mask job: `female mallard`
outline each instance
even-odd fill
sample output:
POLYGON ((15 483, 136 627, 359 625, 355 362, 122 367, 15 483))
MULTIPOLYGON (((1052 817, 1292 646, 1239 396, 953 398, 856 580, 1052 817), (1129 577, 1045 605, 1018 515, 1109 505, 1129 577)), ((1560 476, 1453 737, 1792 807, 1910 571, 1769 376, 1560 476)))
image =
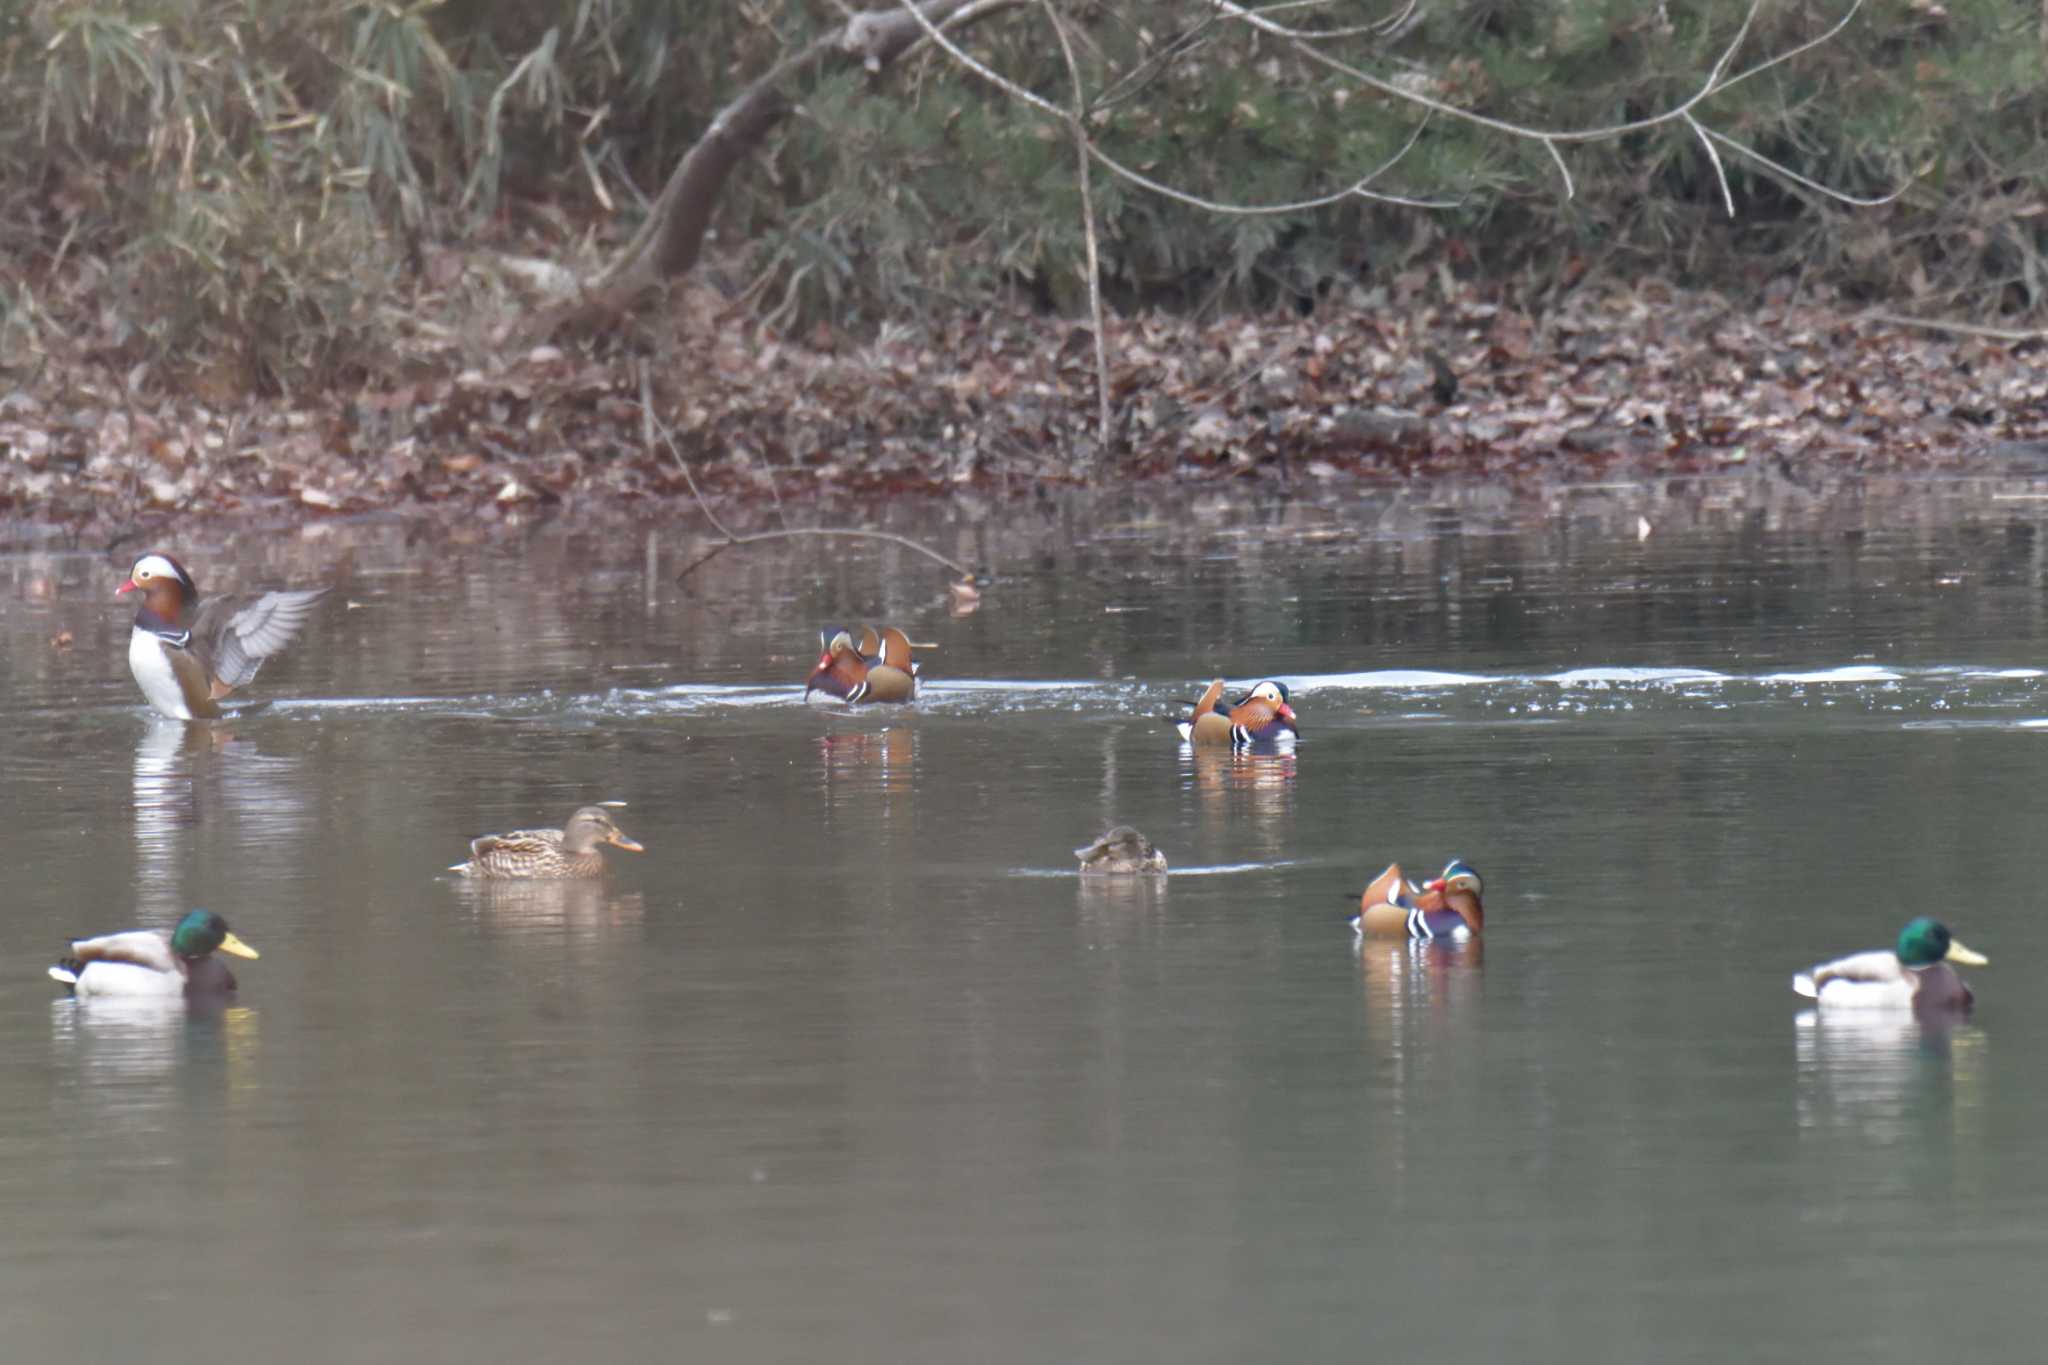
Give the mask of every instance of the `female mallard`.
POLYGON ((1792 978, 1793 991, 1829 1007, 1968 1009, 1974 996, 1950 963, 1985 967, 1989 960, 1954 940, 1946 926, 1927 916, 1911 920, 1901 931, 1895 949, 1864 951, 1820 964, 1792 978))
POLYGON ((1352 923, 1362 936, 1404 936, 1423 941, 1442 940, 1460 941, 1478 936, 1483 925, 1482 880, 1475 867, 1454 858, 1439 877, 1418 888, 1404 879, 1398 864, 1391 865, 1370 883, 1361 896, 1361 911, 1352 923))
POLYGON ((1088 845, 1074 850, 1082 875, 1103 874, 1153 874, 1168 872, 1165 856, 1140 832, 1129 826, 1117 826, 1105 832, 1088 845))
POLYGON ((172 930, 133 930, 73 941, 70 953, 48 969, 49 977, 70 987, 77 996, 177 997, 232 992, 236 987, 235 977, 212 953, 219 951, 254 960, 260 955, 237 938, 218 914, 194 909, 172 930))
POLYGON ((644 852, 643 846, 620 831, 607 810, 600 806, 585 806, 574 812, 562 830, 521 830, 479 837, 471 842, 472 859, 448 869, 465 877, 489 879, 596 878, 604 876, 607 867, 597 848, 605 843, 631 852, 644 852))

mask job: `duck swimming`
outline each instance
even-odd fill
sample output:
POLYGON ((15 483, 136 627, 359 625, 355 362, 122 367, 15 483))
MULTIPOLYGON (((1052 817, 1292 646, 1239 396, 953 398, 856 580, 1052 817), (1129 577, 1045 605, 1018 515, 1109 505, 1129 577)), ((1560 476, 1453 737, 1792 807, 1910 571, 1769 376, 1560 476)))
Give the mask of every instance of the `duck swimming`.
POLYGON ((217 951, 255 960, 260 955, 234 935, 223 918, 210 911, 194 909, 171 930, 132 930, 72 941, 69 954, 48 969, 48 975, 80 996, 185 997, 233 992, 238 984, 226 966, 211 955, 217 951))
POLYGON ((1157 874, 1168 872, 1166 857, 1140 832, 1131 826, 1117 826, 1108 830, 1086 846, 1074 850, 1082 875, 1157 874))
POLYGON ((520 830, 479 837, 471 842, 472 859, 448 869, 468 878, 493 879, 594 878, 605 876, 607 864, 598 850, 602 844, 633 852, 644 852, 644 846, 622 833, 605 807, 594 805, 576 809, 563 829, 520 830))
POLYGON ((1822 963, 1792 977, 1794 993, 1814 999, 1825 1008, 1967 1009, 1973 1002, 1972 991, 1950 964, 1986 967, 1988 959, 1954 940, 1947 926, 1929 917, 1918 917, 1906 923, 1893 949, 1868 950, 1822 963))

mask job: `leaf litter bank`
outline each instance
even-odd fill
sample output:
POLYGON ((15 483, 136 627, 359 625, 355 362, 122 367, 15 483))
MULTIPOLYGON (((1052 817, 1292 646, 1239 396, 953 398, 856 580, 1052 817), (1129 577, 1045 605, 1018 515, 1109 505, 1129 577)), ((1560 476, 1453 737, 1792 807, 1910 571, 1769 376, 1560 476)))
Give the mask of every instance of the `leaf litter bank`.
POLYGON ((430 518, 556 514, 682 515, 693 497, 679 458, 708 495, 800 503, 809 496, 993 493, 1130 481, 1390 484, 1487 480, 1539 493, 1560 483, 1755 471, 1815 489, 1856 473, 2048 474, 2048 374, 2042 338, 1936 329, 1823 303, 1767 300, 1753 307, 1658 285, 1578 293, 1537 312, 1470 289, 1445 300, 1430 281, 1418 279, 1322 302, 1312 314, 1196 320, 1153 313, 1110 322, 1113 431, 1106 447, 1097 428, 1091 343, 1084 326, 1025 312, 963 316, 858 340, 819 330, 799 339, 764 336, 709 290, 680 297, 674 334, 640 353, 544 344, 489 366, 414 356, 414 380, 356 392, 214 405, 184 393, 129 392, 104 369, 45 367, 36 385, 0 397, 0 518, 95 531, 194 517, 293 520, 377 512, 430 518), (642 440, 640 367, 676 449, 642 440))

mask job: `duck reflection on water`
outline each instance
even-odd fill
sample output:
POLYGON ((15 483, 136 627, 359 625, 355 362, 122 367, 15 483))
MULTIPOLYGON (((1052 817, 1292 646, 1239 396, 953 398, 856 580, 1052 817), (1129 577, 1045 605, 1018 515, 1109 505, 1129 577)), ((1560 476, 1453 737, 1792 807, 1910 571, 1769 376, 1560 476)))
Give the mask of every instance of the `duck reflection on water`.
POLYGON ((1794 1016, 1794 1039, 1798 1083, 1796 1114, 1802 1134, 1840 1134, 1861 1148, 1911 1137, 1932 1121, 1938 1128, 1959 1134, 1971 1131, 1982 1112, 1989 1043, 1983 1030, 1957 1010, 1850 1010, 1809 1008, 1794 1016))
POLYGON ((1255 836, 1257 856, 1275 859, 1294 856, 1293 821, 1297 758, 1294 754, 1248 754, 1220 748, 1182 748, 1182 767, 1197 796, 1203 827, 1203 848, 1223 851, 1225 837, 1247 829, 1255 836))
POLYGON ((817 738, 821 787, 835 803, 840 796, 857 802, 879 794, 898 798, 911 796, 917 753, 916 730, 910 726, 894 725, 878 730, 855 729, 835 730, 817 738))
POLYGON ((638 928, 646 921, 644 892, 617 893, 603 880, 561 879, 553 880, 466 880, 449 882, 475 917, 515 939, 526 938, 552 945, 565 941, 600 941, 622 929, 638 928))
POLYGON ((61 1088, 61 1103, 77 1105, 81 1113, 62 1116, 63 1121, 104 1133, 123 1120, 147 1124, 161 1122, 161 1114, 191 1101, 196 1077, 219 1076, 230 1098, 255 1092, 259 1082, 257 1067, 260 1012, 223 994, 209 997, 59 996, 50 1006, 52 1050, 76 1081, 61 1088))
POLYGON ((1354 938, 1359 960, 1363 1013, 1362 1043, 1379 1062, 1387 1089, 1381 1108, 1390 1122, 1375 1135, 1394 1171, 1406 1174, 1412 1130, 1406 1118, 1418 1097, 1457 1086, 1459 1078, 1477 1075, 1475 1036, 1484 1029, 1483 984, 1484 944, 1478 940, 1429 942, 1402 938, 1354 938))
POLYGON ((240 737, 224 723, 200 726, 152 718, 139 737, 132 761, 132 793, 138 893, 133 918, 143 922, 173 922, 188 904, 183 881, 194 831, 213 830, 233 841, 237 863, 245 872, 258 873, 299 865, 311 823, 308 786, 302 779, 302 755, 263 753, 253 740, 240 737))

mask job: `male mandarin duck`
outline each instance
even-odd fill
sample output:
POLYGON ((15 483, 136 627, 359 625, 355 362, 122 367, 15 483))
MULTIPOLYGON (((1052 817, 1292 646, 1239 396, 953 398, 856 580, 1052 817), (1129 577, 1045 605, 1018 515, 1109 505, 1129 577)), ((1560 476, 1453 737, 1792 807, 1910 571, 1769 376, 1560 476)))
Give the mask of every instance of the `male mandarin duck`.
POLYGON ((236 980, 226 966, 211 955, 218 951, 254 960, 259 954, 236 937, 218 914, 194 909, 173 930, 132 930, 72 941, 69 954, 48 969, 48 975, 81 996, 178 997, 228 993, 236 989, 236 980))
POLYGON ((1483 926, 1482 878, 1470 864, 1453 859, 1439 876, 1419 888, 1404 879, 1398 864, 1391 865, 1374 879, 1361 895, 1361 910, 1352 925, 1365 936, 1404 936, 1423 941, 1443 940, 1461 941, 1478 936, 1483 926))
POLYGON ((1296 716, 1289 703, 1289 691, 1284 683, 1270 680, 1260 682, 1234 703, 1222 705, 1223 679, 1213 679, 1185 717, 1171 718, 1183 741, 1195 745, 1228 745, 1241 750, 1268 750, 1290 748, 1297 737, 1296 716))
POLYGON ((911 661, 912 643, 902 630, 890 626, 877 633, 873 626, 865 626, 858 644, 845 627, 827 628, 820 633, 822 653, 806 683, 805 701, 810 702, 817 693, 820 700, 856 703, 867 701, 906 702, 915 696, 917 665, 911 661))
POLYGON ((265 660, 283 648, 302 627, 312 608, 330 589, 279 591, 214 597, 202 603, 197 583, 178 561, 165 553, 150 553, 138 560, 116 595, 138 590, 142 595, 130 638, 129 668, 147 699, 162 715, 181 720, 218 718, 222 713, 220 702, 231 690, 252 681, 265 660))
POLYGON ((608 811, 601 806, 584 806, 573 813, 563 830, 519 830, 501 834, 481 836, 471 842, 472 859, 448 868, 464 877, 483 879, 599 878, 605 875, 606 865, 598 847, 607 844, 627 851, 644 852, 644 847, 619 830, 608 811))
POLYGON ((1165 873, 1168 869, 1166 858, 1141 832, 1130 826, 1118 826, 1108 830, 1086 846, 1074 850, 1083 875, 1106 874, 1144 874, 1165 873))
POLYGON ((1793 991, 1828 1007, 1967 1009, 1974 999, 1971 991, 1951 965, 1987 966, 1989 960, 1954 940, 1947 926, 1929 917, 1916 917, 1903 928, 1894 948, 1864 951, 1819 964, 1792 977, 1793 991))

